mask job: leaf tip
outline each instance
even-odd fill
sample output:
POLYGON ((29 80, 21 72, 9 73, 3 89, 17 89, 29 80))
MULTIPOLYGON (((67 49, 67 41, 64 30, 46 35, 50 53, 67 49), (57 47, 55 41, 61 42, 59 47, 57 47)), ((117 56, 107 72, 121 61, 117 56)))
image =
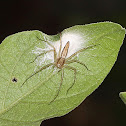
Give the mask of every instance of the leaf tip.
POLYGON ((119 96, 124 103, 126 104, 126 92, 121 92, 120 91, 119 96))

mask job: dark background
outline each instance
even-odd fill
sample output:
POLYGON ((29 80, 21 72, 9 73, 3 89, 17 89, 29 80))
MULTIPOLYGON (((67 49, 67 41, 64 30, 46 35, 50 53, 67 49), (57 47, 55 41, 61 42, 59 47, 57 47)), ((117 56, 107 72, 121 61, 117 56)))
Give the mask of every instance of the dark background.
MULTIPOLYGON (((59 33, 64 29, 74 25, 81 24, 85 24, 98 22, 105 21, 110 21, 115 22, 120 24, 124 27, 126 27, 126 0, 61 0, 63 1, 57 0, 1 0, 0 3, 0 43, 7 36, 21 31, 32 30, 38 30, 42 31, 47 34, 53 35, 59 33)), ((122 46, 116 63, 109 74, 104 81, 100 87, 94 92, 78 107, 74 110, 68 114, 62 117, 52 119, 44 121, 41 126, 80 126, 126 126, 126 107, 119 97, 119 92, 126 91, 126 72, 125 74, 126 68, 126 38, 122 46)))

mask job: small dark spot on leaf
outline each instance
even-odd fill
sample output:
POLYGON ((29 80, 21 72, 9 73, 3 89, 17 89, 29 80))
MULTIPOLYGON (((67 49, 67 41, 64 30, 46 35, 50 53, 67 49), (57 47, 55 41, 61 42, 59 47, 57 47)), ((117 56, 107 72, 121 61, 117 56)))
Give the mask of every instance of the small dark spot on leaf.
POLYGON ((14 77, 12 80, 12 82, 17 82, 17 79, 14 77))

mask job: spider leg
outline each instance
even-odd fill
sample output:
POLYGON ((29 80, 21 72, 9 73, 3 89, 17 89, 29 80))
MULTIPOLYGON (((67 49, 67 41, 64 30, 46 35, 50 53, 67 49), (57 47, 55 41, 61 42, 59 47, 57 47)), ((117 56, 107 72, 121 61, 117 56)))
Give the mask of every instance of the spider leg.
POLYGON ((64 69, 59 70, 59 73, 61 71, 61 82, 60 82, 60 85, 58 90, 54 98, 53 99, 49 104, 51 104, 58 96, 63 82, 63 78, 64 78, 64 69), (62 71, 61 70, 62 70, 62 71))
POLYGON ((61 32, 60 35, 60 46, 59 50, 58 57, 61 57, 61 51, 62 45, 61 36, 61 32))
POLYGON ((25 80, 21 86, 21 87, 33 76, 43 70, 47 68, 52 65, 54 64, 52 63, 50 63, 46 65, 41 68, 37 71, 31 75, 25 80))
POLYGON ((45 40, 42 39, 37 36, 36 36, 38 40, 45 42, 50 46, 53 48, 54 52, 54 61, 56 61, 57 57, 56 49, 55 48, 49 41, 45 40))
POLYGON ((76 79, 76 72, 77 70, 73 67, 66 65, 67 66, 63 66, 66 68, 74 71, 74 81, 70 87, 68 88, 67 93, 68 95, 69 90, 74 86, 76 79))
POLYGON ((83 63, 78 60, 72 59, 74 60, 66 61, 65 64, 69 64, 74 62, 78 63, 82 65, 88 70, 89 70, 87 66, 83 63))
POLYGON ((43 52, 36 56, 34 60, 29 63, 32 63, 40 56, 49 52, 53 51, 55 50, 46 50, 48 51, 43 51, 43 52))
POLYGON ((79 53, 85 51, 83 50, 89 49, 98 45, 91 45, 89 46, 88 46, 79 50, 71 55, 71 56, 66 59, 66 61, 71 59, 73 57, 79 53))

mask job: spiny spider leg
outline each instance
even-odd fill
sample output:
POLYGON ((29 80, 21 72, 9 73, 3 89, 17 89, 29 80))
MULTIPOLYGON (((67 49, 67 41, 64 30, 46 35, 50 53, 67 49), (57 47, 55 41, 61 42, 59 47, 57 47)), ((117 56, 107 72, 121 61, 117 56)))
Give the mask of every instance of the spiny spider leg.
POLYGON ((38 40, 43 41, 45 42, 53 48, 54 52, 54 61, 56 61, 57 55, 55 47, 49 42, 45 40, 43 40, 37 36, 36 36, 38 40))
POLYGON ((57 93, 53 99, 49 104, 50 104, 56 99, 59 94, 63 81, 64 75, 64 69, 62 69, 57 72, 60 72, 61 70, 61 80, 59 88, 57 92, 57 93))
POLYGON ((43 70, 47 68, 52 65, 54 64, 52 63, 50 63, 46 65, 41 68, 30 76, 25 80, 21 86, 21 87, 33 76, 43 70))
POLYGON ((61 53, 62 45, 61 36, 61 32, 60 34, 60 45, 58 57, 61 57, 61 53))
POLYGON ((55 50, 46 50, 48 51, 43 51, 43 52, 36 56, 34 60, 29 63, 32 63, 40 56, 49 52, 53 51, 55 50))
POLYGON ((74 53, 69 57, 66 59, 66 61, 69 60, 76 55, 81 52, 87 49, 97 46, 98 45, 92 45, 81 49, 78 51, 74 53))
POLYGON ((73 67, 66 65, 67 66, 63 66, 66 68, 74 71, 74 81, 70 87, 68 88, 67 93, 68 95, 69 90, 74 86, 76 79, 76 69, 73 67))
POLYGON ((73 59, 73 60, 68 61, 67 60, 65 64, 69 64, 74 62, 78 63, 82 65, 88 70, 89 70, 87 66, 83 63, 78 60, 73 59))
POLYGON ((56 48, 49 42, 50 41, 44 40, 42 39, 37 36, 36 36, 38 40, 43 41, 47 43, 49 45, 54 49, 56 48))

